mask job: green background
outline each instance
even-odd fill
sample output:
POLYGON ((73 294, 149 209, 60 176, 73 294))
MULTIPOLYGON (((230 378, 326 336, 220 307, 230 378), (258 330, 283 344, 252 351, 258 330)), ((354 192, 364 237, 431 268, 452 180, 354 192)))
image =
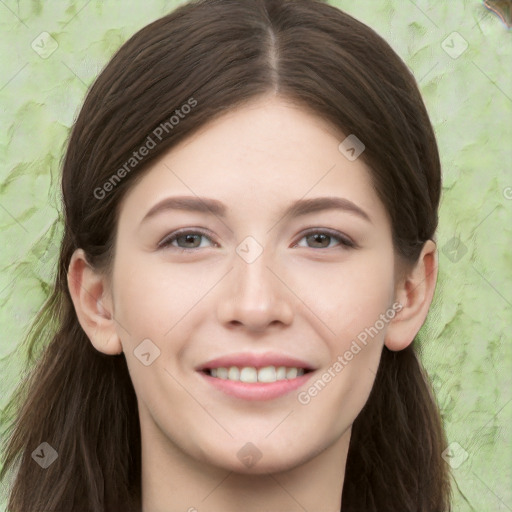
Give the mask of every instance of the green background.
MULTIPOLYGON (((512 31, 478 0, 427 1, 423 0, 331 0, 333 4, 364 22, 385 38, 410 67, 420 86, 437 134, 443 168, 443 189, 438 236, 440 272, 434 303, 420 334, 422 360, 432 378, 445 422, 449 445, 446 456, 453 468, 454 511, 494 512, 512 510, 511 389, 512 260, 510 251, 512 219, 512 31)), ((130 1, 74 1, 0 0, 0 115, 1 119, 0 256, 0 369, 2 410, 23 372, 23 352, 19 346, 32 318, 47 297, 54 275, 60 237, 60 169, 69 131, 89 86, 119 46, 144 25, 168 13, 181 2, 158 0, 130 1), (43 31, 55 40, 44 39, 43 31)))

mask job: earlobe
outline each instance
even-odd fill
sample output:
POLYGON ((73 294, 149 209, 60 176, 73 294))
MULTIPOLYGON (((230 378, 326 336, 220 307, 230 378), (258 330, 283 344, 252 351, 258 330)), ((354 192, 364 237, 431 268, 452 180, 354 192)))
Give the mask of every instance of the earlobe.
POLYGON ((67 274, 68 286, 78 319, 82 328, 95 348, 100 352, 111 355, 120 354, 122 350, 122 346, 117 334, 115 320, 112 314, 112 301, 106 278, 94 270, 88 262, 83 249, 77 249, 72 256, 67 274))
POLYGON ((424 245, 416 264, 400 278, 401 282, 397 283, 395 300, 399 302, 403 307, 390 323, 386 332, 385 345, 389 350, 396 351, 402 350, 412 343, 416 335, 425 321, 434 295, 437 280, 438 266, 437 246, 433 240, 427 240, 424 245))

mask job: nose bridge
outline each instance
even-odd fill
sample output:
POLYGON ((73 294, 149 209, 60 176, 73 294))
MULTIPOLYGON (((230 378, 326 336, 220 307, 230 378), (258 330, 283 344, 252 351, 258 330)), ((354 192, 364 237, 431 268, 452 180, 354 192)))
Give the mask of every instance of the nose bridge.
POLYGON ((292 312, 289 294, 286 293, 286 288, 276 276, 274 252, 265 250, 253 237, 248 237, 237 246, 233 261, 233 269, 224 288, 218 307, 218 318, 223 323, 229 323, 244 324, 248 329, 260 330, 277 321, 288 325, 292 319, 292 312))

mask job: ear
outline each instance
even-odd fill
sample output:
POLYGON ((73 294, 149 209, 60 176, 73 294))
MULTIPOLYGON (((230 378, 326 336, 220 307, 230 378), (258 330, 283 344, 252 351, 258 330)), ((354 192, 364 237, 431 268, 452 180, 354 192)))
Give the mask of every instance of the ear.
POLYGON ((395 300, 401 304, 402 308, 390 322, 386 334, 385 345, 389 350, 396 351, 402 350, 411 344, 426 319, 433 297, 437 280, 438 268, 437 246, 433 240, 427 240, 424 245, 417 261, 411 268, 401 273, 395 288, 395 300))
POLYGON ((90 266, 82 249, 78 249, 73 253, 70 263, 67 276, 68 286, 78 319, 84 331, 95 348, 99 351, 109 355, 120 354, 123 349, 116 330, 116 324, 113 314, 113 305, 110 290, 105 276, 99 274, 90 266))

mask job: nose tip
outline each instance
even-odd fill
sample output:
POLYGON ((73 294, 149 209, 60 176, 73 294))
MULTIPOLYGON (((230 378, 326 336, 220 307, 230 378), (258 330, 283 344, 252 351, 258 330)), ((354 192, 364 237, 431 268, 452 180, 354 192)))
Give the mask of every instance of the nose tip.
MULTIPOLYGON (((234 319, 227 322, 227 325, 231 327, 245 327, 254 332, 264 332, 272 325, 286 324, 290 323, 282 319, 274 318, 273 319, 264 311, 257 311, 247 312, 246 310, 243 320, 234 319)), ((280 315, 272 315, 276 317, 280 315)))
POLYGON ((263 261, 260 259, 250 264, 240 261, 238 267, 227 280, 222 291, 222 296, 219 301, 217 311, 218 320, 228 327, 244 327, 255 332, 263 332, 271 326, 280 324, 288 325, 292 322, 293 314, 289 293, 283 284, 263 261))

